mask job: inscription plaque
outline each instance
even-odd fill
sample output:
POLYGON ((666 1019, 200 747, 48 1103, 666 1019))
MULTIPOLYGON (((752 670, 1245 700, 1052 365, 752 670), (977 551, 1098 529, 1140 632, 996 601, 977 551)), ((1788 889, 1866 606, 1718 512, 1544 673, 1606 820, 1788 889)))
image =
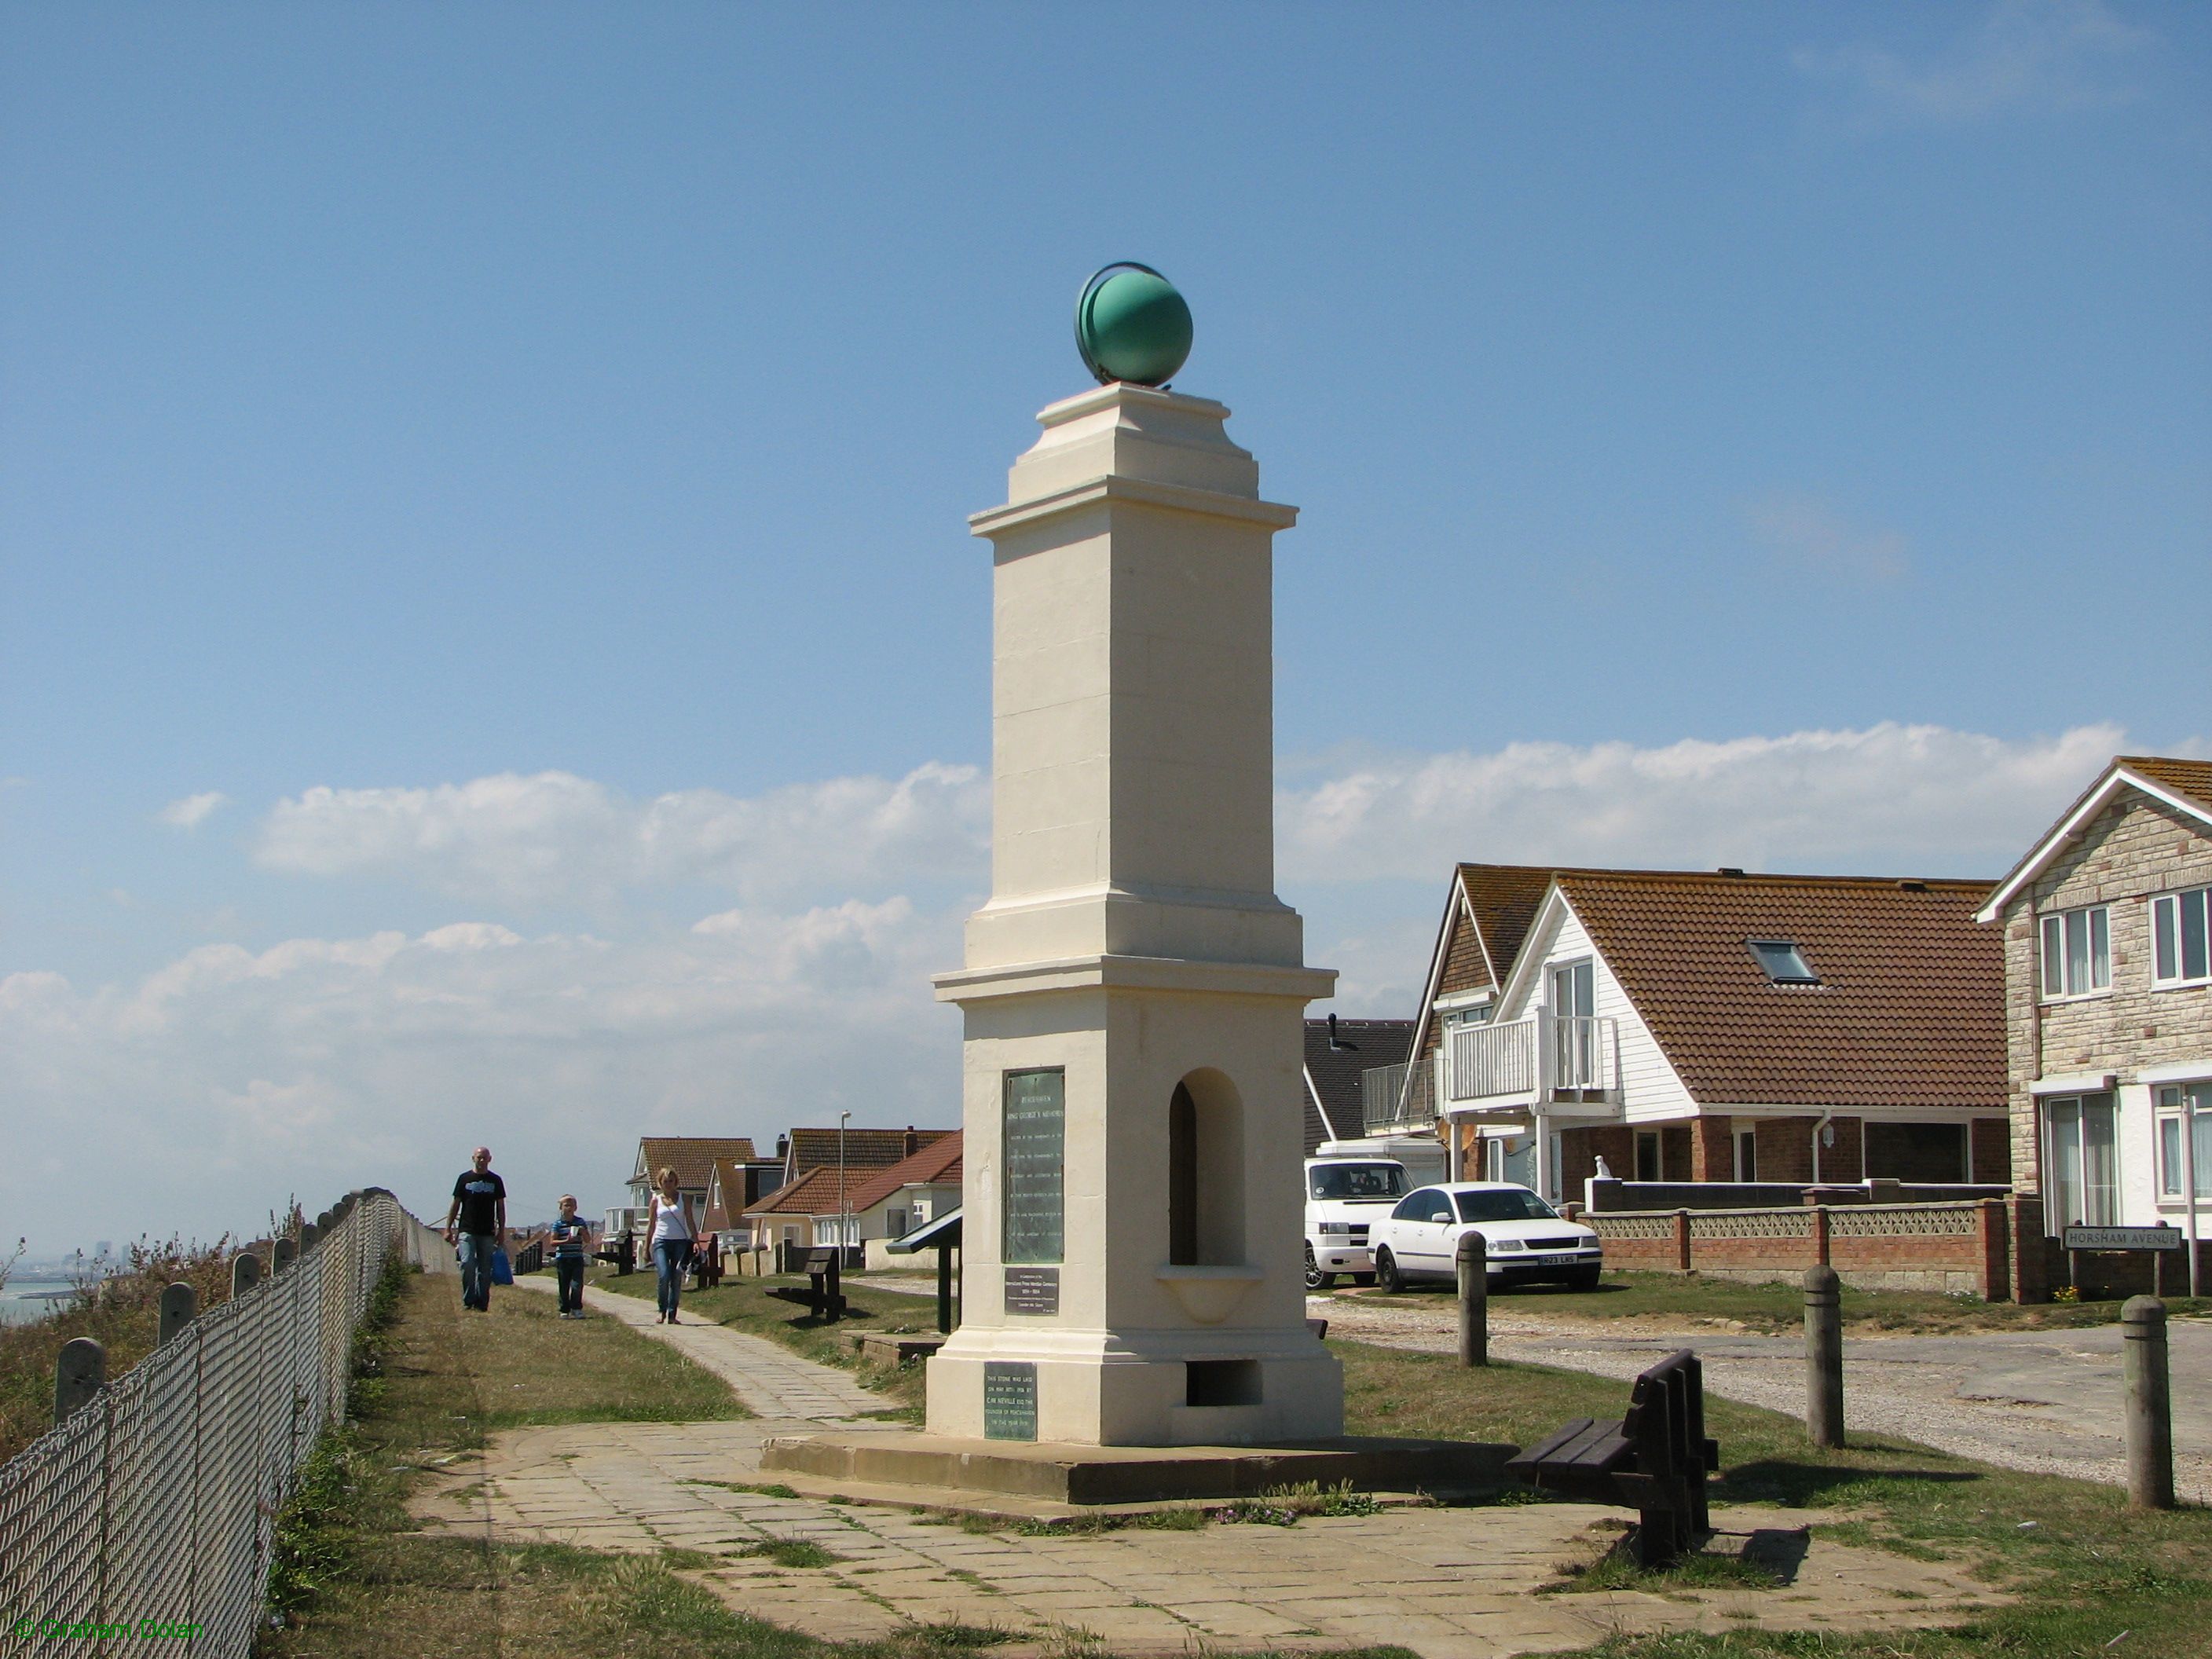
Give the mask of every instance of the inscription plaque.
POLYGON ((1005 1271, 1004 1311, 1012 1314, 1055 1316, 1059 1311, 1060 1272, 1055 1267, 1007 1267, 1005 1271))
POLYGON ((1058 1264, 1063 1260, 1064 1130, 1065 1076, 1062 1068, 1006 1073, 1003 1085, 1002 1152, 1003 1164, 1002 1260, 1006 1263, 1058 1264))
POLYGON ((1037 1437, 1036 1371, 1033 1363, 988 1361, 984 1364, 984 1433, 988 1439, 1035 1442, 1037 1437))

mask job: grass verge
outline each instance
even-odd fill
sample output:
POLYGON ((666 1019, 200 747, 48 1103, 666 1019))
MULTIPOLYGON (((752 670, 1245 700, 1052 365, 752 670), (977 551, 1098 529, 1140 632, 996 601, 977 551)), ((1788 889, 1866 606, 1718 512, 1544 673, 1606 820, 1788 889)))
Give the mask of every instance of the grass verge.
MULTIPOLYGON (((1802 1329, 1802 1286, 1795 1283, 1752 1284, 1686 1273, 1610 1273, 1598 1287, 1587 1292, 1543 1284, 1492 1289, 1492 1301, 1500 1312, 1601 1320, 1638 1316, 1665 1317, 1685 1326, 1740 1324, 1747 1332, 1790 1334, 1802 1329)), ((1841 1291, 1845 1328, 1857 1334, 1952 1334, 2002 1330, 2075 1328, 2117 1322, 2122 1304, 2118 1301, 2032 1304, 1989 1303, 1934 1292, 1862 1290, 1846 1285, 1841 1291)), ((2212 1299, 2178 1297, 2167 1301, 2170 1316, 2212 1316, 2212 1299)), ((1451 1296, 1449 1285, 1419 1285, 1409 1295, 1451 1296)), ((1383 1293, 1364 1290, 1336 1293, 1365 1297, 1383 1293)))
MULTIPOLYGON (((1864 1436, 1834 1453, 1812 1449, 1795 1419, 1709 1395, 1707 1427, 1721 1443, 1724 1474, 1713 1486, 1715 1504, 1760 1504, 1834 1510, 1845 1519, 1814 1534, 1923 1559, 1934 1556, 1972 1563, 1980 1576, 2019 1599, 1964 1627, 1862 1635, 1747 1629, 1621 1639, 1591 1651, 1611 1659, 1708 1659, 1708 1656, 1847 1655, 1857 1659, 1960 1659, 1989 1654, 2019 1659, 2118 1654, 2124 1659, 2200 1659, 2212 1652, 2212 1510, 2132 1512, 2117 1488, 1991 1468, 1908 1443, 1864 1436)), ((1347 1430, 1358 1433, 1496 1440, 1523 1446, 1573 1417, 1617 1418, 1627 1403, 1626 1384, 1584 1374, 1507 1364, 1467 1370, 1445 1357, 1332 1342, 1346 1369, 1347 1430)), ((1646 1576, 1641 1589, 1686 1588, 1696 1575, 1717 1571, 1705 1557, 1673 1575, 1646 1576)), ((1603 1573, 1635 1575, 1633 1568, 1604 1566, 1603 1573)), ((1715 1524, 1729 1527, 1726 1508, 1718 1508, 1715 1524)))

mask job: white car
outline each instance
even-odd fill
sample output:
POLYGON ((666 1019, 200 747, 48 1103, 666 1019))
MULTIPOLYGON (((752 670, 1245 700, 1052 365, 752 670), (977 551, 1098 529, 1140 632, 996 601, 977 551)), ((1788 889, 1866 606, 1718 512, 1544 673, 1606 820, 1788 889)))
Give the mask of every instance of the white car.
POLYGON ((1419 1188, 1370 1225, 1369 1242, 1378 1281, 1386 1291, 1397 1291, 1416 1279, 1455 1280, 1457 1243, 1464 1234, 1479 1231, 1486 1243, 1488 1279, 1492 1284, 1550 1280, 1583 1291, 1596 1287, 1602 1267, 1601 1242, 1589 1226, 1562 1219, 1546 1200, 1523 1185, 1462 1181, 1419 1188))

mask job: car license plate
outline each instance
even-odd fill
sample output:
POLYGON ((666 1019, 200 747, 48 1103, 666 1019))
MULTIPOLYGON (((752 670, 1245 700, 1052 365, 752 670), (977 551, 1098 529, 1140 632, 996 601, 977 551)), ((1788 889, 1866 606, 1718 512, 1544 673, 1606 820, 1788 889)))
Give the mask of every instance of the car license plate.
POLYGON ((1528 1258, 1536 1265, 1548 1266, 1570 1264, 1578 1259, 1575 1255, 1568 1253, 1539 1255, 1528 1258))

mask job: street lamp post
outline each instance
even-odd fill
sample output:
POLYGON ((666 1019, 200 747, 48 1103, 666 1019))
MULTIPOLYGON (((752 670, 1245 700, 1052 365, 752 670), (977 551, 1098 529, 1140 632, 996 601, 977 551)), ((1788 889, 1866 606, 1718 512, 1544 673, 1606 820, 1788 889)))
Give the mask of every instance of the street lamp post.
POLYGON ((839 1199, 840 1235, 838 1243, 842 1258, 843 1253, 849 1246, 852 1230, 848 1190, 846 1146, 846 1131, 852 1113, 848 1110, 840 1113, 839 1199))

